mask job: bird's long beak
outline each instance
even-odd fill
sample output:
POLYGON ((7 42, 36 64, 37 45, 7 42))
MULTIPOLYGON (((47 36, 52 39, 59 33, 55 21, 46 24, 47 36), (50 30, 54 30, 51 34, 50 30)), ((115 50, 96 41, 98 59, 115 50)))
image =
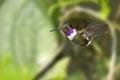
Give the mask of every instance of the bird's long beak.
POLYGON ((49 31, 51 32, 59 30, 62 30, 62 28, 60 28, 51 30, 49 31))

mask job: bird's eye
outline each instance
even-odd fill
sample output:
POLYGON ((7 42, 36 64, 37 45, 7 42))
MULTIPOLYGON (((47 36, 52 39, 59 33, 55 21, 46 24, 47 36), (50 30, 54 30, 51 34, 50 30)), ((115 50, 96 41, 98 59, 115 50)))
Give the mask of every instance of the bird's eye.
POLYGON ((66 28, 70 28, 68 24, 66 27, 66 28))
POLYGON ((71 25, 70 24, 66 24, 66 28, 71 28, 71 25))
POLYGON ((68 29, 73 28, 71 24, 64 24, 63 27, 63 29, 68 29))

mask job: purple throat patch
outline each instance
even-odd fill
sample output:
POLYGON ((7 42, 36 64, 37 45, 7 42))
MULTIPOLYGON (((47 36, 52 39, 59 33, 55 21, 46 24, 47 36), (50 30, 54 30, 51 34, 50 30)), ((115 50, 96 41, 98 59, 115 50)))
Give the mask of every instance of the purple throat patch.
POLYGON ((70 35, 75 32, 74 31, 73 29, 66 29, 68 30, 64 30, 64 33, 68 36, 72 36, 70 35))

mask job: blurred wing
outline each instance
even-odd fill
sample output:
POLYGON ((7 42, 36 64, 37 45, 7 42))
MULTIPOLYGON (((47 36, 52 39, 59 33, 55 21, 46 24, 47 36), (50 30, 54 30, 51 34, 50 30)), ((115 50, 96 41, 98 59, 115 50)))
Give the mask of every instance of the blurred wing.
POLYGON ((81 30, 87 28, 87 26, 91 21, 91 19, 81 18, 72 18, 67 21, 66 22, 66 23, 70 23, 73 27, 74 28, 78 30, 81 30))
POLYGON ((83 33, 84 35, 84 32, 87 36, 88 37, 93 37, 98 36, 102 34, 104 34, 109 31, 108 26, 107 24, 99 24, 94 26, 93 26, 86 29, 83 33))
POLYGON ((88 24, 92 21, 89 19, 81 19, 81 21, 78 21, 80 22, 76 25, 76 29, 80 30, 84 29, 88 27, 88 24), (78 27, 77 28, 77 26, 78 26, 78 27))

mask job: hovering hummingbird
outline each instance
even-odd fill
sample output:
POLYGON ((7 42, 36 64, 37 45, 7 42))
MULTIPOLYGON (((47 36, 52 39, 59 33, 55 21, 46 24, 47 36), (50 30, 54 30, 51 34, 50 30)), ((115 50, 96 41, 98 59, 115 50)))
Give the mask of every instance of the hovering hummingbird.
MULTIPOLYGON (((52 30, 50 30, 50 32, 54 31, 59 30, 63 31, 64 33, 68 38, 70 40, 76 44, 80 45, 81 46, 88 46, 91 42, 92 39, 98 36, 100 36, 100 35, 105 33, 108 32, 108 25, 104 23, 102 24, 95 25, 90 27, 80 29, 81 26, 80 25, 74 25, 76 26, 66 23, 68 24, 63 24, 60 28, 52 30)), ((83 25, 82 26, 83 27, 87 25, 87 24, 83 25)), ((88 23, 89 25, 89 22, 88 23)))

